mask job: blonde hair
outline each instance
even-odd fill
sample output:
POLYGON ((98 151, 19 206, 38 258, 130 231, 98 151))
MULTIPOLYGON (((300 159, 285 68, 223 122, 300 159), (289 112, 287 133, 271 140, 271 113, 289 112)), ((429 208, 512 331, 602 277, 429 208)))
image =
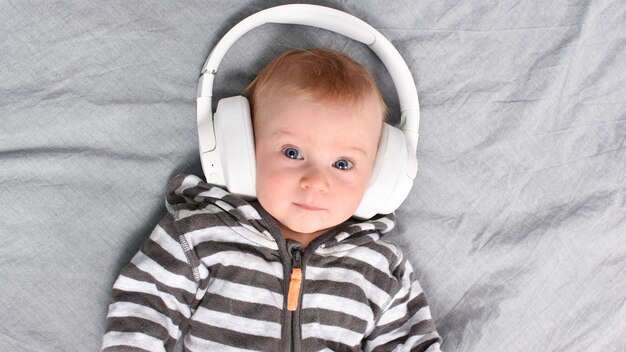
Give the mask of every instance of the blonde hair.
POLYGON ((257 76, 246 89, 246 94, 250 102, 253 113, 265 96, 269 94, 288 94, 303 95, 318 100, 340 103, 357 104, 372 97, 378 101, 381 111, 381 120, 385 119, 387 112, 387 108, 380 92, 372 75, 361 65, 345 54, 327 49, 296 49, 285 53, 272 60, 257 76))

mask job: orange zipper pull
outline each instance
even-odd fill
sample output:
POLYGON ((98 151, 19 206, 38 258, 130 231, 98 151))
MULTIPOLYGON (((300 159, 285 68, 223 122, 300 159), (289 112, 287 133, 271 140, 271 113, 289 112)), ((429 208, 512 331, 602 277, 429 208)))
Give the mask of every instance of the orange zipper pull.
POLYGON ((298 307, 298 303, 299 299, 302 280, 302 273, 301 268, 293 268, 292 270, 290 283, 289 285, 288 300, 287 307, 289 311, 296 311, 298 307))
POLYGON ((302 270, 302 257, 303 253, 300 246, 295 246, 291 248, 291 266, 292 270, 287 299, 287 307, 289 311, 296 311, 298 307, 303 275, 302 270))

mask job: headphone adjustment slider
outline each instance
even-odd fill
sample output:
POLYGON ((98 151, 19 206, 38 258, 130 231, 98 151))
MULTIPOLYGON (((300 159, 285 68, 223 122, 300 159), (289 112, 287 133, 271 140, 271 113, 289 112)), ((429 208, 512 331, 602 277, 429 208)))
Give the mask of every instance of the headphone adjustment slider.
POLYGON ((204 97, 212 97, 212 92, 214 80, 215 75, 213 73, 205 72, 200 77, 198 82, 197 91, 197 98, 204 97))

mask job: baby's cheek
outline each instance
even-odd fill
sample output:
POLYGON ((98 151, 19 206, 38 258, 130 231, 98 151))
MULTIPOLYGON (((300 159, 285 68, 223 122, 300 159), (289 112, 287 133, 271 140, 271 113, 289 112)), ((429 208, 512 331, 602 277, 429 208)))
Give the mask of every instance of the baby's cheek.
POLYGON ((341 196, 346 204, 346 208, 350 208, 346 210, 353 213, 358 207, 366 191, 369 183, 369 179, 358 179, 356 180, 352 180, 352 182, 344 188, 347 191, 341 196))
POLYGON ((285 199, 285 193, 287 189, 287 182, 283 173, 271 170, 261 168, 261 172, 257 172, 257 197, 260 203, 268 210, 268 208, 273 209, 280 204, 281 199, 285 199))
POLYGON ((369 183, 369 178, 370 180, 369 173, 362 171, 358 171, 341 180, 342 186, 346 191, 348 193, 358 195, 362 195, 365 191, 369 183))

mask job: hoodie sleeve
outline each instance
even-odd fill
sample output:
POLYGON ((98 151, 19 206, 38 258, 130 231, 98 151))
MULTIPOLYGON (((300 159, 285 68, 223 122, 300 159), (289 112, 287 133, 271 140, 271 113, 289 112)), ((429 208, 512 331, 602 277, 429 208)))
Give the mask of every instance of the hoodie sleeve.
POLYGON ((194 277, 194 271, 176 234, 172 217, 169 213, 156 227, 141 249, 121 272, 113 287, 112 301, 109 307, 106 324, 106 332, 103 339, 102 351, 172 351, 177 341, 185 330, 193 309, 197 306, 198 298, 203 295, 199 290, 199 283, 194 277))
POLYGON ((416 279, 412 267, 402 254, 394 271, 394 275, 399 280, 400 288, 378 319, 374 328, 365 340, 364 351, 368 352, 397 351, 428 352, 441 352, 440 347, 441 339, 437 332, 423 291, 416 279))

